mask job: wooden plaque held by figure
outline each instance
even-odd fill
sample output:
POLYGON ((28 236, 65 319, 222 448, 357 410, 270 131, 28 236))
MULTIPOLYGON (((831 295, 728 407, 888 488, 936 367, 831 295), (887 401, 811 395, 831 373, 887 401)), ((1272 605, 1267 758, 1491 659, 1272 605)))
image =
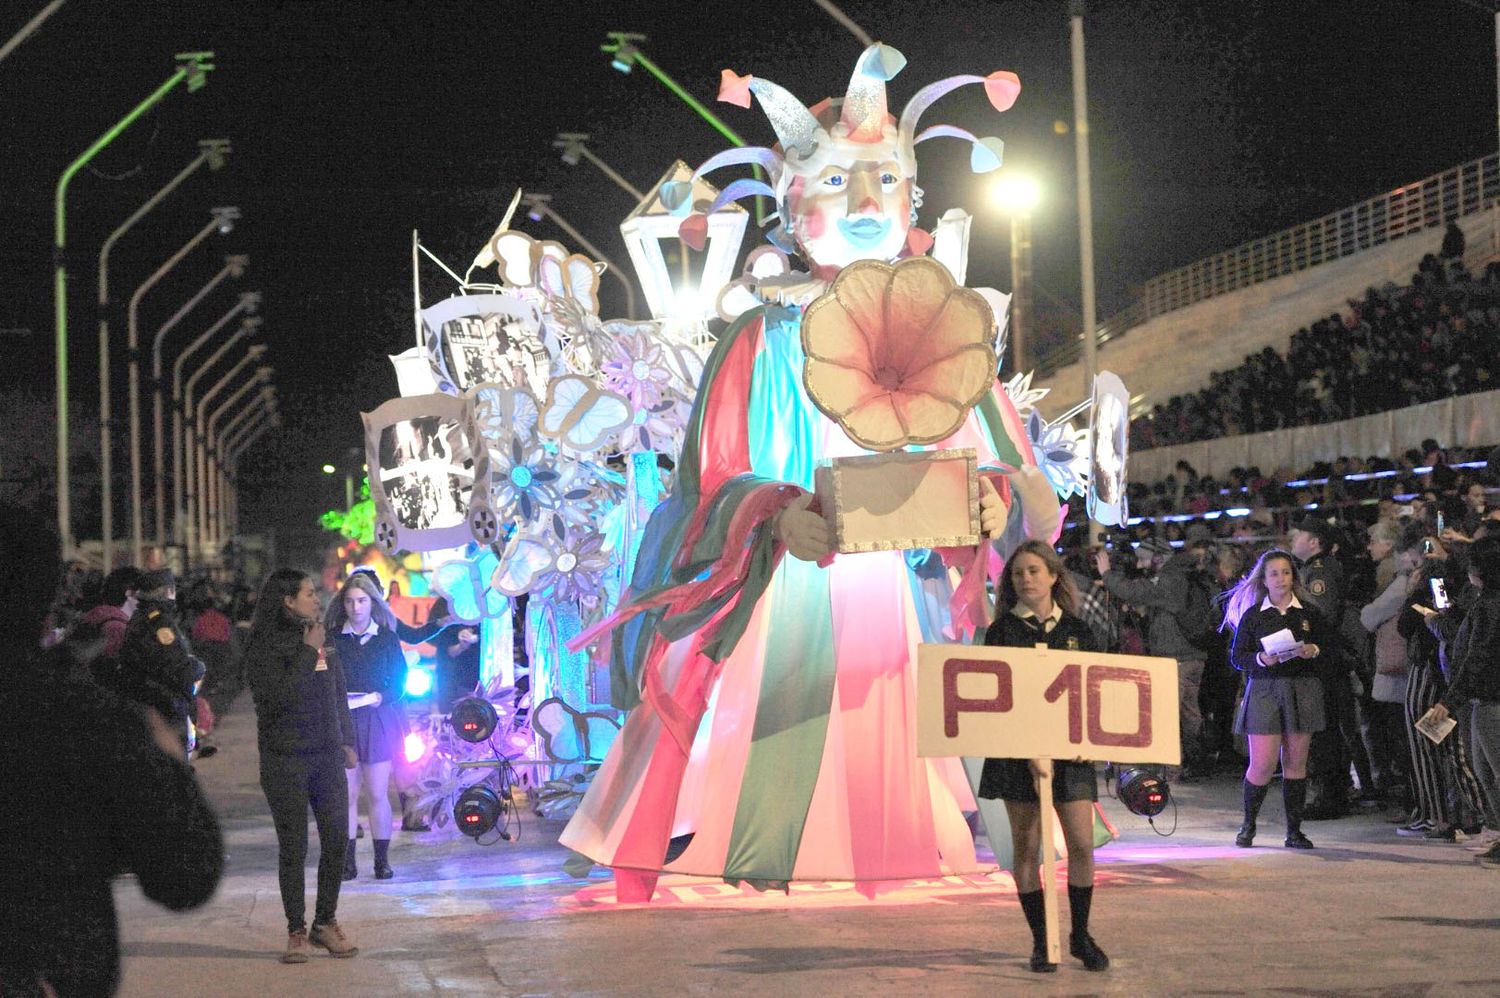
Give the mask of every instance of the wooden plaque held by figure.
POLYGON ((969 546, 981 541, 976 451, 972 447, 929 451, 904 451, 833 459, 831 465, 817 469, 815 479, 816 491, 839 553, 969 546))

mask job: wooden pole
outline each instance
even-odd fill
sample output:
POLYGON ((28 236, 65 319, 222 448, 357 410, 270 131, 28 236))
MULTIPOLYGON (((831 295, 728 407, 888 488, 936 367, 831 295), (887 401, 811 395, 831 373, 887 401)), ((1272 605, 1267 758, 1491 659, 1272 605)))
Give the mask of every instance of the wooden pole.
POLYGON ((1051 759, 1037 760, 1041 771, 1035 779, 1040 806, 1040 840, 1042 879, 1048 960, 1055 964, 1060 963, 1060 944, 1057 887, 1057 871, 1054 829, 1057 820, 1053 799, 1053 765, 1051 759))

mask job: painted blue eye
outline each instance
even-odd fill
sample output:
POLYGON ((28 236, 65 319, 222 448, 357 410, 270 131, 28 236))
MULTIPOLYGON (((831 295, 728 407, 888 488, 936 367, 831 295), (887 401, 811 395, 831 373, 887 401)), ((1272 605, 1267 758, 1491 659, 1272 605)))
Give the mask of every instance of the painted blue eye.
POLYGON ((899 178, 892 174, 888 173, 883 173, 880 178, 880 181, 883 186, 889 186, 897 184, 899 182, 899 178))
POLYGON ((842 188, 847 182, 847 176, 840 174, 836 174, 826 178, 825 182, 829 187, 842 188))

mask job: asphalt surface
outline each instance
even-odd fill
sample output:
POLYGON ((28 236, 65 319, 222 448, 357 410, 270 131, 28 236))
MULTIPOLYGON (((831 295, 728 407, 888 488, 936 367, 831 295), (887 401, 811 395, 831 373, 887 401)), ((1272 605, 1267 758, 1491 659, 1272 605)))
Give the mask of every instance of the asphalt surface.
MULTIPOLYGON (((398 835, 392 846, 393 881, 372 880, 369 839, 359 841, 360 878, 344 885, 338 916, 361 953, 339 961, 318 950, 304 966, 279 964, 285 929, 276 880, 275 838, 259 787, 252 715, 246 697, 219 730, 220 753, 196 766, 224 821, 229 861, 217 897, 197 911, 174 915, 146 901, 128 878, 118 882, 125 996, 466 995, 606 995, 757 994, 791 995, 1113 995, 1500 995, 1500 871, 1480 867, 1460 844, 1398 838, 1389 813, 1374 811, 1305 826, 1318 848, 1302 853, 1281 848, 1279 793, 1273 790, 1263 812, 1257 849, 1235 849, 1240 787, 1236 773, 1175 788, 1175 832, 1164 837, 1109 798, 1104 808, 1122 837, 1099 852, 1092 932, 1113 961, 1109 971, 1091 974, 1066 955, 1058 974, 1028 972, 1029 936, 1007 874, 904 883, 870 900, 844 884, 796 885, 790 895, 761 894, 711 881, 665 880, 658 900, 649 906, 618 906, 607 872, 576 880, 561 869, 569 854, 556 843, 562 825, 525 814, 519 841, 482 848, 450 830, 398 835)), ((307 879, 312 891, 316 850, 314 836, 307 879)), ((1171 809, 1156 826, 1173 829, 1171 809)))

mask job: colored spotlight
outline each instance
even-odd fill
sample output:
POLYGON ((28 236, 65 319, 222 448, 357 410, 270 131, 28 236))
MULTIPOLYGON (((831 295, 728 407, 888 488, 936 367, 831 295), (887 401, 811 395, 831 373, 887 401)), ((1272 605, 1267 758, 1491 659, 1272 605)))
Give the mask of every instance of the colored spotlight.
POLYGON ((405 760, 409 764, 417 763, 427 754, 428 746, 425 740, 418 733, 410 733, 405 736, 403 746, 405 760))
POLYGON ((476 838, 492 830, 504 814, 506 805, 489 785, 479 784, 468 788, 460 794, 454 805, 453 815, 456 827, 465 835, 476 838))
POLYGON ((457 736, 467 742, 476 743, 484 741, 491 736, 498 724, 498 717, 493 705, 480 697, 465 697, 454 704, 450 714, 450 721, 457 736))
POLYGON ((432 690, 433 680, 431 672, 418 666, 407 669, 404 686, 407 695, 414 698, 420 698, 426 696, 432 690))

